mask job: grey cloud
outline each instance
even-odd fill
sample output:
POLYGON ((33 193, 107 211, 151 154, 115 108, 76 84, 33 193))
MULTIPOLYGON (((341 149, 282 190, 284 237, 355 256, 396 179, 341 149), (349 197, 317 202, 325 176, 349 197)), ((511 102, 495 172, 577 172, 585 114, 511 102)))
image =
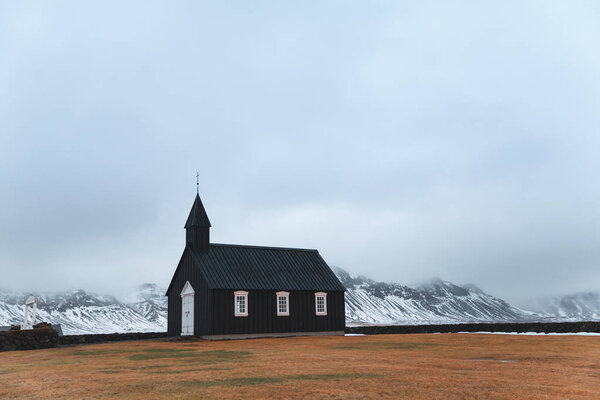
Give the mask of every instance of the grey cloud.
POLYGON ((213 237, 216 241, 317 247, 329 262, 375 278, 409 283, 437 276, 457 282, 472 282, 497 295, 519 303, 529 296, 599 288, 600 193, 595 172, 599 170, 600 118, 596 108, 600 100, 600 54, 596 51, 600 8, 590 3, 425 4, 370 3, 282 4, 232 2, 228 4, 154 2, 89 4, 67 3, 4 4, 0 10, 0 216, 0 286, 40 290, 82 287, 94 290, 121 291, 144 280, 167 284, 183 246, 183 225, 194 195, 196 169, 201 173, 201 193, 213 225, 213 237))

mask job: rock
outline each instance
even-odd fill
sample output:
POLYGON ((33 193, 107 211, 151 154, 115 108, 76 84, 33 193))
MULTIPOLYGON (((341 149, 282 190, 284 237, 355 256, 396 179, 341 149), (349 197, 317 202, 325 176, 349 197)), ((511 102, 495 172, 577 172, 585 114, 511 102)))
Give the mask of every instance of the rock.
POLYGON ((52 324, 50 324, 46 322, 41 322, 33 326, 34 329, 53 329, 51 325, 52 324))
POLYGON ((22 350, 38 349, 56 347, 58 344, 58 334, 55 330, 42 327, 41 329, 15 330, 0 332, 0 351, 22 350))

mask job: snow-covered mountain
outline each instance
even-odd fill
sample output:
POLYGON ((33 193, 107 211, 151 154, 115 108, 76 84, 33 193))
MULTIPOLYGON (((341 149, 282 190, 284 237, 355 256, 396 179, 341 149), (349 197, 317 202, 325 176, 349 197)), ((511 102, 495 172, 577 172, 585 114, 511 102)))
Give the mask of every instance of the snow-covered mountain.
POLYGON ((98 295, 79 290, 70 292, 52 293, 0 293, 0 325, 14 325, 23 323, 24 307, 24 299, 29 295, 33 295, 38 298, 37 320, 61 325, 64 334, 110 333, 117 332, 141 332, 166 331, 167 302, 164 296, 164 290, 153 284, 146 284, 139 287, 137 292, 136 301, 130 303, 122 302, 110 295, 98 295))
POLYGON ((129 305, 147 320, 163 328, 158 331, 166 330, 167 322, 167 299, 164 295, 166 290, 155 284, 146 283, 138 287, 137 296, 134 302, 129 303, 129 305))
MULTIPOLYGON (((512 306, 503 300, 485 293, 474 285, 458 285, 437 279, 415 288, 394 283, 377 282, 363 276, 353 277, 342 269, 334 267, 334 271, 346 288, 346 319, 348 324, 411 324, 547 320, 600 320, 600 293, 588 293, 544 300, 536 313, 523 310, 512 306)), ((31 294, 39 298, 37 320, 61 325, 65 334, 165 331, 167 323, 167 300, 164 289, 154 284, 145 284, 140 286, 130 301, 123 302, 112 296, 92 294, 81 290, 59 293, 0 293, 0 325, 22 324, 24 299, 31 294)))
POLYGON ((566 320, 600 320, 600 292, 588 292, 562 296, 548 297, 538 300, 532 307, 537 311, 547 314, 566 320))
POLYGON ((413 324, 498 321, 513 321, 538 319, 541 315, 522 310, 512 306, 503 300, 487 294, 473 285, 460 286, 436 278, 429 283, 415 288, 393 283, 377 282, 363 276, 353 277, 341 268, 333 268, 336 274, 347 289, 346 296, 346 319, 348 324, 372 323, 379 324, 413 324))

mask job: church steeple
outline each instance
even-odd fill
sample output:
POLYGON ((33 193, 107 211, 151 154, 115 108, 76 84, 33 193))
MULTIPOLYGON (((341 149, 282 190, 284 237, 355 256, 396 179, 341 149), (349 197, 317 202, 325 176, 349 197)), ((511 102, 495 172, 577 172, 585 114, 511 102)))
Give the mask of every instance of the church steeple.
POLYGON ((198 193, 197 195, 185 225, 186 233, 186 241, 194 247, 198 251, 204 251, 208 250, 209 244, 209 233, 211 225, 198 193))

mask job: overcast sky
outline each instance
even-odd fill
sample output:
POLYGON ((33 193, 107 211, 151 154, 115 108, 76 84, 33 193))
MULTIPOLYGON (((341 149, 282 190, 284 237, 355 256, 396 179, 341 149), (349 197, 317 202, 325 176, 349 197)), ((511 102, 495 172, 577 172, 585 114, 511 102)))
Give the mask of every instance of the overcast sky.
POLYGON ((411 2, 178 2, 11 2, 0 4, 0 288, 19 290, 57 290, 81 288, 120 295, 143 281, 167 286, 185 245, 184 224, 196 192, 195 173, 200 172, 200 193, 212 223, 213 242, 317 248, 328 263, 371 278, 410 284, 436 276, 457 283, 474 283, 487 291, 522 306, 532 296, 600 289, 600 6, 595 1, 411 2))

